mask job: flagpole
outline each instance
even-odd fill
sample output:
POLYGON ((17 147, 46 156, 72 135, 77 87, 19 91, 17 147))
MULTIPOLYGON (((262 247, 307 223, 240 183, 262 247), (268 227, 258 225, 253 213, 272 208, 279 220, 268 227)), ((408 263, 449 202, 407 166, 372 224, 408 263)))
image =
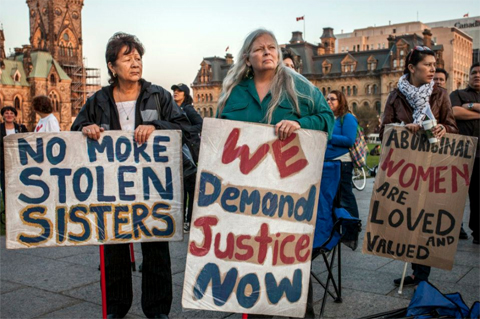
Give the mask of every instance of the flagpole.
POLYGON ((304 40, 306 43, 306 38, 305 23, 305 15, 303 19, 304 23, 304 40))

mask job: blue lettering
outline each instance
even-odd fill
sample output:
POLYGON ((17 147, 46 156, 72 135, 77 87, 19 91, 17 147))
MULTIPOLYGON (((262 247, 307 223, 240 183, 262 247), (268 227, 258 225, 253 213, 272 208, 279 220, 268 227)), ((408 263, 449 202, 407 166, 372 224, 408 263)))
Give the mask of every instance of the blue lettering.
POLYGON ((241 306, 245 308, 249 308, 253 307, 258 300, 260 292, 260 284, 257 275, 253 273, 251 273, 244 276, 240 281, 237 288, 236 294, 237 300, 241 306), (252 292, 248 297, 245 293, 246 285, 250 285, 252 292))
POLYGON ((285 195, 281 195, 280 197, 278 213, 278 216, 281 217, 283 216, 285 204, 288 204, 288 209, 287 213, 288 217, 291 217, 293 214, 294 202, 293 198, 289 195, 283 196, 285 195))
POLYGON ((134 187, 134 182, 132 181, 125 181, 124 176, 125 173, 136 173, 137 169, 136 167, 132 166, 120 166, 118 169, 118 178, 119 196, 120 200, 129 201, 134 201, 137 195, 133 194, 126 194, 126 190, 124 189, 134 187))
POLYGON ((44 182, 40 180, 34 180, 29 177, 33 175, 36 176, 41 176, 43 172, 42 168, 35 167, 31 167, 23 170, 20 174, 19 180, 26 186, 34 186, 38 187, 42 189, 43 193, 42 195, 36 198, 32 198, 24 194, 20 194, 18 198, 22 201, 29 204, 39 204, 44 202, 50 195, 50 191, 48 185, 44 182))
POLYGON ((56 211, 57 231, 57 244, 59 244, 63 243, 66 239, 65 232, 66 234, 66 224, 67 226, 66 217, 66 212, 67 208, 59 206, 60 207, 56 207, 56 211))
POLYGON ((271 192, 267 192, 269 193, 266 193, 262 200, 262 211, 264 215, 269 216, 274 216, 278 206, 278 195, 271 192), (270 202, 269 206, 268 202, 270 202))
POLYGON ((74 173, 73 180, 73 188, 75 196, 80 202, 86 201, 90 195, 92 191, 93 187, 93 177, 91 172, 88 168, 82 167, 84 168, 80 168, 74 173), (85 175, 87 179, 87 187, 85 191, 81 191, 81 179, 83 175, 85 175))
POLYGON ((313 210, 315 202, 316 194, 316 187, 313 185, 310 189, 308 197, 308 200, 304 198, 303 197, 298 200, 295 206, 294 216, 297 221, 305 221, 303 220, 309 221, 312 219, 313 215, 313 210), (303 211, 300 215, 299 210, 301 207, 303 211))
POLYGON ((23 233, 18 236, 18 240, 22 243, 28 246, 33 245, 37 245, 45 242, 49 240, 52 234, 51 229, 52 229, 52 225, 50 220, 46 218, 42 218, 46 213, 46 207, 42 206, 31 206, 24 209, 20 214, 23 223, 32 226, 40 228, 41 230, 40 234, 36 236, 28 235, 23 233), (42 217, 33 216, 38 213, 42 217))
POLYGON ((237 269, 231 268, 227 273, 222 284, 219 268, 216 264, 212 263, 207 263, 204 267, 198 276, 195 284, 193 293, 196 299, 198 300, 202 299, 204 295, 206 290, 211 282, 212 294, 212 298, 216 306, 223 306, 231 295, 232 291, 235 286, 238 275, 237 269))
POLYGON ((136 163, 137 163, 141 162, 139 158, 141 154, 147 163, 152 161, 150 156, 145 152, 145 150, 148 145, 148 143, 144 143, 141 145, 139 145, 135 142, 133 143, 134 147, 134 158, 136 163))
POLYGON ((72 170, 71 169, 63 168, 51 168, 50 171, 50 175, 53 176, 58 176, 58 181, 59 199, 58 197, 59 203, 65 203, 66 201, 66 176, 70 176, 72 174, 72 170))
POLYGON ((156 190, 162 199, 166 199, 169 200, 173 199, 173 192, 172 173, 170 167, 165 167, 165 176, 166 180, 165 183, 166 187, 164 187, 154 171, 149 167, 143 167, 143 176, 144 196, 144 200, 150 200, 150 186, 149 181, 151 181, 156 190))
POLYGON ((105 190, 105 182, 104 184, 105 178, 104 173, 104 169, 101 165, 96 167, 97 191, 97 200, 100 202, 115 202, 117 198, 113 195, 106 195, 104 194, 105 190))
POLYGON ((232 213, 237 211, 237 206, 233 205, 228 205, 227 201, 232 200, 234 200, 238 198, 240 194, 240 192, 237 188, 233 187, 229 187, 227 188, 226 188, 222 195, 221 200, 221 205, 224 210, 232 213))
POLYGON ((81 225, 82 232, 78 234, 74 234, 71 232, 68 233, 68 237, 69 241, 74 242, 85 242, 90 238, 91 234, 91 229, 89 221, 86 217, 88 210, 86 206, 80 205, 78 206, 72 206, 70 210, 69 217, 71 222, 76 223, 81 225))
POLYGON ((155 203, 153 207, 152 208, 152 215, 154 219, 159 219, 163 221, 166 225, 166 227, 163 231, 155 227, 152 228, 153 235, 157 237, 168 237, 172 236, 173 233, 175 228, 174 219, 173 221, 172 216, 167 213, 158 212, 162 210, 170 211, 170 207, 168 204, 162 203, 155 203))
POLYGON ((107 158, 109 162, 113 162, 114 160, 113 147, 113 141, 111 136, 104 136, 102 140, 101 145, 98 140, 87 139, 87 151, 89 158, 90 162, 94 162, 97 161, 97 156, 96 151, 104 153, 103 152, 107 151, 107 158))
POLYGON ((44 159, 43 148, 43 139, 41 138, 37 138, 36 141, 36 147, 37 151, 35 153, 35 151, 25 139, 19 137, 18 142, 18 148, 20 160, 21 165, 28 165, 28 161, 27 152, 33 160, 34 160, 38 163, 43 163, 44 159))
POLYGON ((285 292, 288 301, 292 303, 296 302, 300 299, 302 291, 302 272, 300 269, 296 269, 293 278, 292 282, 287 278, 283 278, 278 286, 275 278, 272 273, 267 273, 265 277, 266 288, 267 294, 269 301, 273 304, 277 304, 282 297, 285 292))
POLYGON ((47 144, 47 158, 49 162, 53 165, 56 165, 63 161, 65 157, 66 153, 66 144, 64 140, 58 137, 52 137, 47 144), (53 153, 53 148, 56 143, 59 147, 59 151, 58 155, 54 156, 53 153))
POLYGON ((130 140, 127 138, 122 136, 117 139, 116 144, 115 151, 117 160, 120 162, 125 162, 131 154, 132 148, 130 140), (122 145, 125 145, 125 150, 123 153, 122 150, 122 145))
POLYGON ((205 172, 201 172, 200 181, 199 193, 198 200, 198 207, 205 207, 210 205, 215 202, 220 194, 221 190, 221 182, 219 178, 212 174, 205 172), (207 183, 211 184, 214 189, 212 194, 206 194, 207 183))
POLYGON ((166 136, 156 136, 154 137, 153 146, 153 153, 154 161, 157 162, 168 162, 168 156, 161 156, 160 153, 165 152, 167 148, 163 145, 160 145, 160 142, 168 142, 170 141, 170 137, 166 136))
POLYGON ((114 233, 115 239, 131 239, 133 234, 129 233, 120 233, 120 225, 123 224, 127 224, 129 221, 128 217, 126 218, 121 218, 120 215, 124 212, 128 212, 130 208, 126 205, 120 205, 115 207, 114 218, 114 233))
POLYGON ((90 212, 95 214, 96 215, 97 231, 97 235, 98 241, 102 242, 105 240, 106 236, 105 223, 106 225, 105 218, 105 213, 107 212, 111 212, 112 210, 112 206, 110 205, 90 205, 90 212))
POLYGON ((248 190, 242 190, 240 202, 240 212, 244 213, 246 208, 246 205, 252 205, 251 211, 252 215, 256 215, 258 213, 260 205, 260 194, 258 190, 254 190, 249 195, 248 190))
POLYGON ((148 237, 152 237, 152 235, 149 230, 145 227, 144 220, 144 219, 148 218, 150 212, 147 206, 143 204, 134 204, 136 205, 132 205, 132 209, 133 229, 133 235, 135 239, 140 239, 141 236, 140 231, 148 237))

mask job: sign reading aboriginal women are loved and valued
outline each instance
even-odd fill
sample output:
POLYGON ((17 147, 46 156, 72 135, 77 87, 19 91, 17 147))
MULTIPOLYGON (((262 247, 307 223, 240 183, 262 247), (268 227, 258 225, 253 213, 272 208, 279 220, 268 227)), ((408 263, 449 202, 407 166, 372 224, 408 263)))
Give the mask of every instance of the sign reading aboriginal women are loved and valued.
POLYGON ((478 138, 453 134, 446 134, 437 143, 429 144, 427 135, 423 132, 413 134, 402 126, 387 125, 384 133, 379 168, 373 190, 368 221, 363 247, 364 253, 387 257, 449 270, 452 269, 462 221, 466 198, 470 182, 478 138))
POLYGON ((133 132, 103 132, 99 141, 88 139, 78 132, 13 134, 5 138, 6 205, 7 249, 38 247, 110 244, 134 242, 183 240, 183 221, 182 206, 183 202, 181 136, 181 131, 154 131, 146 143, 139 145, 135 142, 133 132))
POLYGON ((325 132, 306 130, 299 130, 282 142, 274 134, 274 126, 216 119, 204 119, 199 165, 197 177, 194 208, 189 241, 182 304, 186 308, 243 313, 303 317, 305 312, 310 274, 310 261, 324 155, 327 139, 325 132))

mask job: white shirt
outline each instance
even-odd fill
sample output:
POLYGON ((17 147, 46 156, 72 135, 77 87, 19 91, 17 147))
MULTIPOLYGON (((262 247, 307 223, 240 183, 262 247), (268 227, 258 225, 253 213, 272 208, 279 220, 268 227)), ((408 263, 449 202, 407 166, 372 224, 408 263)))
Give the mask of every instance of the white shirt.
POLYGON ((6 136, 13 134, 15 134, 15 128, 11 129, 6 129, 6 136))
POLYGON ((47 116, 43 118, 40 119, 34 131, 35 132, 60 132, 60 129, 58 121, 56 117, 52 113, 47 116))
POLYGON ((135 129, 135 111, 136 101, 134 100, 132 101, 118 102, 116 103, 117 109, 119 116, 120 124, 123 131, 134 131, 135 129))

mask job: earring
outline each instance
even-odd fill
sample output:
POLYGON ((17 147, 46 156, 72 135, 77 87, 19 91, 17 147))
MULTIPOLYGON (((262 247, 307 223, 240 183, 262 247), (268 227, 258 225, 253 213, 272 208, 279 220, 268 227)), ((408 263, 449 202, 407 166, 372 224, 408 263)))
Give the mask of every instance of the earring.
POLYGON ((113 77, 117 77, 117 74, 115 73, 113 73, 113 77))
POLYGON ((252 66, 247 66, 247 71, 245 75, 245 78, 252 79, 253 79, 254 75, 254 72, 252 66))

